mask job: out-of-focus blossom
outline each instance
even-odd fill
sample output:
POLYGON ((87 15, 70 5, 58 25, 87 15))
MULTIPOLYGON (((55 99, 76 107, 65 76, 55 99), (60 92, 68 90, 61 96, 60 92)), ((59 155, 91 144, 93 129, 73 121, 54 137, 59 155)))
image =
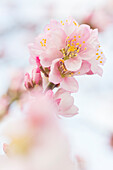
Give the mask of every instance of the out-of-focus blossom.
POLYGON ((110 145, 113 149, 113 134, 111 134, 110 139, 110 145))
POLYGON ((7 115, 9 107, 10 101, 8 96, 2 96, 0 99, 0 120, 3 119, 4 116, 7 115))
POLYGON ((78 109, 74 104, 74 99, 69 92, 66 91, 62 89, 60 89, 55 93, 54 98, 54 99, 57 103, 59 112, 59 115, 67 117, 71 117, 77 114, 78 113, 78 109))
POLYGON ((26 170, 30 169, 35 170, 35 169, 46 170, 63 170, 61 169, 70 170, 78 170, 77 164, 71 160, 71 155, 68 142, 61 129, 58 120, 56 116, 57 114, 57 109, 52 99, 51 101, 48 95, 42 95, 41 93, 37 93, 35 97, 27 97, 28 101, 25 106, 24 110, 23 110, 26 116, 17 121, 12 121, 7 124, 4 130, 4 133, 10 141, 6 144, 4 144, 4 150, 5 152, 8 156, 8 158, 4 158, 4 159, 0 157, 0 165, 1 170, 6 170, 10 169, 19 170, 26 170))
POLYGON ((25 90, 23 85, 24 77, 24 72, 21 70, 13 70, 13 74, 11 76, 11 83, 10 83, 8 88, 6 92, 2 98, 1 96, 0 103, 0 118, 2 121, 2 118, 8 114, 10 107, 14 101, 19 101, 23 93, 25 93, 25 90))
POLYGON ((110 26, 113 22, 112 16, 110 15, 109 14, 106 10, 106 8, 104 9, 98 9, 94 10, 87 16, 83 19, 83 23, 87 24, 91 26, 91 28, 96 29, 94 28, 98 28, 99 32, 103 32, 106 28, 110 26))
POLYGON ((92 74, 97 74, 101 75, 102 74, 102 70, 99 65, 103 65, 105 61, 105 58, 101 49, 100 48, 100 44, 98 38, 98 33, 97 29, 93 30, 87 25, 84 24, 80 25, 72 18, 70 16, 63 24, 62 20, 60 24, 59 22, 53 20, 46 26, 43 33, 38 36, 33 44, 30 44, 30 51, 31 55, 30 60, 34 60, 35 63, 37 63, 37 56, 38 56, 40 60, 40 64, 41 64, 43 68, 48 68, 50 69, 49 76, 49 81, 55 84, 59 84, 60 82, 61 87, 68 91, 75 92, 77 92, 78 88, 78 84, 74 78, 72 77, 75 75, 81 75, 86 74, 92 72, 92 74))
POLYGON ((14 91, 14 90, 17 91, 23 90, 23 86, 24 76, 24 71, 22 70, 15 70, 14 69, 13 74, 11 78, 11 80, 10 89, 14 91))
POLYGON ((76 157, 78 164, 79 169, 82 170, 86 170, 87 168, 86 167, 86 163, 84 159, 78 155, 76 157))

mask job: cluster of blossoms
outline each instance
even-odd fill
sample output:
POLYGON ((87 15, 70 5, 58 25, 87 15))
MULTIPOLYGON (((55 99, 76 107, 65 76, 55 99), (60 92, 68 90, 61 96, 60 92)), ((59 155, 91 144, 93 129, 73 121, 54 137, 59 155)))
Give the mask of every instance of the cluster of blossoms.
POLYGON ((87 74, 88 75, 97 74, 102 76, 103 71, 101 67, 105 62, 105 57, 102 51, 98 38, 98 29, 92 29, 86 24, 79 25, 73 18, 69 17, 65 22, 58 22, 53 20, 45 27, 44 32, 39 35, 32 44, 29 45, 30 53, 30 62, 35 66, 35 72, 33 69, 32 77, 26 72, 25 79, 25 86, 28 90, 37 86, 41 86, 43 92, 48 90, 52 90, 56 87, 60 88, 55 96, 57 96, 57 102, 61 107, 62 103, 66 103, 64 108, 63 106, 63 111, 60 109, 60 114, 66 116, 72 116, 76 114, 78 109, 75 105, 74 107, 72 100, 71 93, 76 93, 79 87, 77 81, 74 77, 87 74), (68 113, 65 114, 68 108, 70 108, 68 113), (66 107, 68 103, 69 107, 66 107))
POLYGON ((61 22, 53 21, 45 27, 44 32, 35 39, 34 43, 29 45, 30 51, 30 61, 34 66, 32 74, 26 73, 24 84, 29 93, 25 92, 21 86, 23 80, 23 76, 17 79, 14 76, 6 97, 3 101, 5 108, 2 108, 2 118, 7 111, 12 102, 21 98, 22 114, 18 120, 9 122, 3 132, 8 140, 3 145, 5 156, 0 156, 0 170, 8 170, 9 168, 12 170, 38 170, 36 169, 45 170, 83 170, 83 163, 82 158, 74 156, 73 161, 71 158, 69 143, 61 128, 59 120, 57 117, 61 116, 70 117, 76 115, 78 112, 78 108, 74 104, 74 99, 70 94, 78 92, 78 83, 75 77, 78 76, 88 74, 86 75, 98 74, 101 76, 103 71, 100 66, 104 64, 105 58, 100 46, 98 39, 98 29, 93 30, 87 25, 80 25, 72 18, 68 18, 65 23, 61 22))

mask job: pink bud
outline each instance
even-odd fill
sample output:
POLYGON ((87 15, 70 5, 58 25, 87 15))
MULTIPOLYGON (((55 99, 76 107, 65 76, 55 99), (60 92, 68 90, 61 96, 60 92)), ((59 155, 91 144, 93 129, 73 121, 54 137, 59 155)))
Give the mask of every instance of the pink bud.
POLYGON ((26 73, 25 76, 24 80, 24 84, 27 89, 32 88, 33 88, 33 83, 29 74, 30 73, 26 73))
POLYGON ((38 67, 37 69, 33 69, 32 72, 32 80, 34 84, 38 84, 40 79, 41 79, 41 75, 39 69, 38 71, 38 67))
POLYGON ((41 66, 39 56, 37 56, 36 59, 36 63, 39 68, 41 66))

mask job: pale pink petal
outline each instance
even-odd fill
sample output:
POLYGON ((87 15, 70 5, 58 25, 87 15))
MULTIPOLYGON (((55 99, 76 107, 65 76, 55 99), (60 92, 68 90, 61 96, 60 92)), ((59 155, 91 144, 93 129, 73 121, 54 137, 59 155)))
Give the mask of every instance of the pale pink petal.
POLYGON ((57 29, 55 28, 50 31, 49 32, 46 36, 47 41, 46 46, 47 44, 47 48, 57 48, 55 49, 59 50, 65 47, 65 40, 67 36, 64 31, 60 28, 57 29))
POLYGON ((65 65, 67 70, 72 71, 78 71, 76 70, 80 69, 82 62, 81 58, 78 56, 79 57, 71 58, 65 61, 65 65))
POLYGON ((70 109, 70 108, 74 103, 74 98, 69 94, 64 93, 62 97, 62 99, 59 105, 60 110, 62 110, 64 112, 69 109, 70 109))
POLYGON ((85 61, 83 61, 80 69, 73 74, 76 75, 83 75, 89 72, 91 68, 91 64, 89 62, 85 61))
POLYGON ((53 84, 57 84, 61 82, 62 80, 62 78, 58 69, 58 65, 59 59, 57 59, 53 61, 51 66, 51 70, 49 76, 49 81, 55 83, 53 84))
POLYGON ((91 68, 91 69, 94 74, 99 74, 97 75, 102 76, 103 72, 103 70, 100 66, 96 65, 93 65, 91 68))
POLYGON ((62 116, 67 117, 71 117, 77 114, 78 114, 78 109, 74 104, 70 109, 66 111, 66 110, 63 112, 58 113, 62 116))
POLYGON ((63 80, 60 84, 61 88, 65 89, 66 91, 73 92, 73 93, 77 92, 79 87, 78 84, 77 80, 75 78, 71 77, 65 77, 67 78, 63 78, 63 80))
POLYGON ((72 17, 68 17, 66 21, 66 23, 65 21, 63 26, 62 24, 62 27, 67 35, 68 36, 70 36, 76 29, 77 31, 78 25, 78 24, 72 17))
POLYGON ((81 36, 80 40, 83 41, 87 41, 89 39, 90 35, 90 26, 85 24, 84 24, 80 25, 80 27, 78 29, 78 33, 77 31, 78 36, 81 36))
POLYGON ((42 54, 40 56, 40 63, 43 65, 41 66, 47 67, 51 66, 53 60, 58 59, 56 58, 61 58, 62 57, 62 53, 55 48, 50 48, 52 49, 49 49, 44 52, 42 52, 42 54))

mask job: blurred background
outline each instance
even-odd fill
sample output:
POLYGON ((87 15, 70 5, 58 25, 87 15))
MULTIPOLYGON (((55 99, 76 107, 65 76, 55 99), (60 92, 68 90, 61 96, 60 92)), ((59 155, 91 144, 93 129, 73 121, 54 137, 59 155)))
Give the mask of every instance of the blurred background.
MULTIPOLYGON (((62 126, 69 137, 70 142, 72 147, 73 154, 81 156, 85 162, 87 170, 113 170, 113 37, 113 0, 54 0, 0 0, 0 96, 4 95, 11 84, 15 75, 17 76, 22 72, 23 77, 26 70, 30 67, 29 60, 29 55, 28 44, 32 42, 37 35, 42 32, 45 25, 49 23, 51 19, 64 20, 69 16, 71 16, 80 23, 85 23, 89 24, 93 28, 98 28, 99 32, 99 37, 101 44, 103 50, 107 59, 107 61, 103 69, 104 70, 103 77, 99 77, 98 75, 90 76, 76 77, 79 82, 79 92, 73 95, 75 99, 75 103, 79 108, 79 115, 69 119, 67 118, 62 118, 61 121, 62 126)), ((10 109, 10 112, 12 115, 19 112, 19 108, 17 103, 13 103, 10 109)), ((2 145, 4 139, 0 136, 0 148, 2 145)), ((1 103, 0 107, 2 107, 1 103)))

